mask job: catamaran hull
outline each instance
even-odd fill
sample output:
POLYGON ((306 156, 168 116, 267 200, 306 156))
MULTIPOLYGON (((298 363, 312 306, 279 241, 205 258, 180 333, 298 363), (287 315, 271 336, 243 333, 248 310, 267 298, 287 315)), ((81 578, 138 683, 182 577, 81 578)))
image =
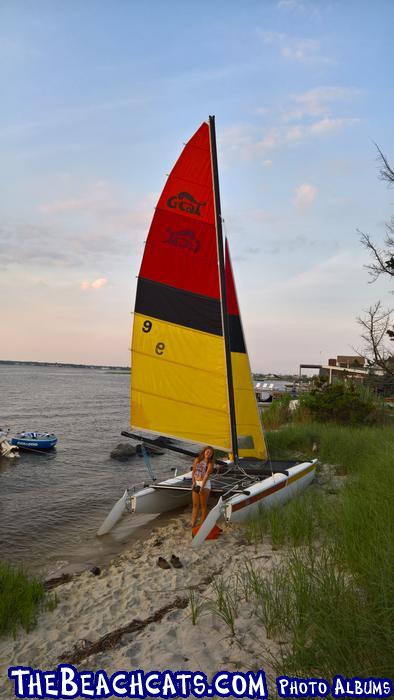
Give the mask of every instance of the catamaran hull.
MULTIPOLYGON (((268 508, 281 505, 285 503, 307 487, 313 480, 315 474, 316 460, 312 462, 307 462, 288 468, 287 474, 279 473, 247 486, 247 494, 236 494, 226 501, 224 513, 225 519, 230 522, 241 522, 255 516, 261 508, 268 508)), ((152 487, 147 487, 137 492, 131 496, 131 511, 140 513, 153 514, 167 512, 191 503, 191 488, 182 488, 183 480, 191 476, 191 471, 152 487)))
POLYGON ((267 509, 283 505, 302 491, 307 488, 314 479, 316 468, 316 460, 314 461, 300 464, 288 470, 288 477, 284 474, 276 474, 261 482, 259 482, 248 487, 249 496, 234 495, 225 505, 224 515, 226 522, 239 523, 256 516, 261 509, 267 509))
POLYGON ((131 495, 130 501, 131 505, 131 511, 134 512, 149 514, 157 514, 167 512, 186 505, 191 502, 191 489, 184 490, 180 488, 185 477, 191 477, 191 471, 177 477, 170 479, 155 487, 147 487, 131 495))

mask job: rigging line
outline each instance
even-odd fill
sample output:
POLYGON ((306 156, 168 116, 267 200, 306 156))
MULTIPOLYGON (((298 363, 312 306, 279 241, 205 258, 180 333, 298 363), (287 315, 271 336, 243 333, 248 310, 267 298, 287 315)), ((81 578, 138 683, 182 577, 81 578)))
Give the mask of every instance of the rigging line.
POLYGON ((141 450, 145 466, 153 482, 157 480, 152 467, 150 460, 149 454, 143 442, 141 444, 141 450))
POLYGON ((264 426, 263 419, 263 412, 261 409, 260 416, 261 427, 262 431, 268 460, 271 471, 271 476, 274 477, 274 473, 272 463, 267 437, 267 433, 264 426))
MULTIPOLYGON (((259 424, 260 424, 266 451, 269 464, 271 471, 271 476, 274 476, 274 472, 273 470, 271 458, 268 447, 266 430, 265 432, 262 417, 262 413, 257 405, 257 399, 256 404, 257 414, 259 418, 259 424)), ((228 233, 226 223, 224 219, 222 219, 222 224, 224 231, 225 237, 228 241, 228 233)), ((249 363, 249 356, 246 347, 246 356, 249 363)), ((250 371, 252 382, 253 387, 253 376, 250 371)), ((245 472, 240 465, 241 471, 245 472)), ((242 320, 241 322, 241 328, 242 326, 242 320)), ((250 363, 249 366, 250 369, 250 363)))
POLYGON ((239 461, 235 405, 232 364, 231 359, 230 336, 225 267, 225 257, 223 239, 218 167, 217 156, 215 122, 215 116, 209 116, 209 133, 214 202, 216 240, 219 272, 220 297, 220 304, 222 321, 227 380, 230 431, 231 435, 232 449, 233 462, 237 465, 239 461))

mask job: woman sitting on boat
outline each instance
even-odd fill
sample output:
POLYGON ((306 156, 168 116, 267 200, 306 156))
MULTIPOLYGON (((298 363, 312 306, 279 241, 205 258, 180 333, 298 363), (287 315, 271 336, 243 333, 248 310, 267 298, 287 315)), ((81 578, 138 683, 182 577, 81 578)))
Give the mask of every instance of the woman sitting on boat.
POLYGON ((209 478, 214 468, 214 451, 212 447, 206 446, 194 460, 192 470, 192 511, 191 526, 195 528, 197 517, 201 509, 201 525, 207 515, 207 503, 211 487, 211 483, 209 478))

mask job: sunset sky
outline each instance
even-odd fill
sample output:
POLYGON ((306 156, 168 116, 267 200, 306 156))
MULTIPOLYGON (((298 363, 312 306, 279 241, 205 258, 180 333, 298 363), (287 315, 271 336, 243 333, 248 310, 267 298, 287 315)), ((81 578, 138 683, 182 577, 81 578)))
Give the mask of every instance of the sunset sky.
POLYGON ((393 300, 386 280, 370 285, 367 271, 368 255, 360 245, 357 228, 369 233, 382 245, 386 222, 394 213, 394 192, 379 180, 375 141, 393 164, 394 160, 393 48, 394 2, 388 1, 230 0, 169 1, 105 0, 0 0, 0 56, 1 78, 0 121, 0 291, 1 308, 0 359, 51 361, 114 365, 129 365, 130 335, 135 286, 145 240, 156 201, 181 148, 210 113, 216 115, 222 207, 231 251, 245 333, 253 371, 297 372, 300 362, 324 363, 330 357, 363 348, 356 317, 379 298, 388 307, 393 300))

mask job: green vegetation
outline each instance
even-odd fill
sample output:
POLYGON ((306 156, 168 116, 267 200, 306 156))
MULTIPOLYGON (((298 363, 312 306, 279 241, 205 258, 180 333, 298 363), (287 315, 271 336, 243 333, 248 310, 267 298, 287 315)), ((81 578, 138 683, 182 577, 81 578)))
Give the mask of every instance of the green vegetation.
POLYGON ((327 421, 355 425, 374 423, 379 420, 381 403, 372 392, 361 386, 350 383, 337 382, 332 384, 323 383, 314 387, 310 393, 303 396, 300 402, 302 407, 308 409, 312 419, 323 422, 327 421))
MULTIPOLYGON (((262 512, 255 520, 245 524, 245 534, 258 555, 258 546, 264 541, 283 554, 273 567, 261 557, 253 555, 234 573, 217 584, 209 608, 226 623, 230 633, 242 645, 263 648, 265 635, 279 643, 276 648, 281 650, 271 659, 275 674, 331 678, 335 675, 391 677, 392 671, 392 644, 394 624, 394 522, 392 504, 394 489, 393 451, 394 426, 355 427, 330 423, 299 423, 293 422, 267 435, 271 459, 310 456, 312 445, 316 445, 321 466, 315 483, 297 499, 280 508, 262 512), (249 640, 237 635, 237 614, 244 602, 254 610, 249 640)), ((268 659, 261 657, 262 667, 268 659)))
MULTIPOLYGON (((45 593, 43 585, 38 581, 27 576, 22 569, 16 568, 4 563, 0 563, 0 636, 10 634, 15 635, 19 627, 23 627, 27 632, 33 627, 36 621, 38 612, 40 608, 44 603, 45 593)), ((55 600, 51 599, 46 605, 50 608, 55 604, 55 600)))
POLYGON ((271 455, 277 457, 293 451, 295 445, 306 452, 312 441, 318 443, 320 462, 337 465, 334 473, 349 473, 344 486, 335 498, 324 492, 315 497, 316 486, 283 509, 281 519, 278 512, 265 513, 248 527, 249 536, 254 542, 269 534, 275 544, 288 544, 288 555, 261 587, 263 602, 256 596, 256 606, 266 610, 265 617, 271 634, 288 634, 290 645, 277 662, 277 671, 295 675, 319 673, 329 677, 337 673, 366 676, 373 675, 389 676, 392 671, 392 635, 394 627, 394 521, 392 507, 394 488, 393 452, 394 427, 357 428, 314 423, 310 425, 290 425, 268 436, 271 455))
POLYGON ((292 396, 284 395, 272 403, 269 409, 263 412, 263 423, 267 430, 277 429, 286 422, 308 424, 314 421, 339 423, 343 425, 377 425, 392 422, 392 413, 379 396, 369 387, 350 382, 346 383, 336 382, 330 385, 323 379, 317 379, 309 393, 300 395, 297 407, 290 411, 292 396))
POLYGON ((275 508, 268 510, 262 510, 258 517, 245 523, 245 534, 250 543, 257 543, 262 541, 265 536, 269 536, 274 550, 286 545, 290 545, 295 547, 306 544, 311 545, 318 535, 322 520, 330 516, 330 507, 324 500, 322 494, 312 487, 297 498, 289 502, 285 508, 275 508))
POLYGON ((288 394, 285 394, 270 404, 268 409, 264 409, 262 415, 262 419, 265 429, 270 430, 276 429, 291 419, 291 413, 289 409, 289 405, 292 397, 288 394))
POLYGON ((195 589, 191 588, 189 590, 189 597, 190 615, 193 625, 196 625, 199 615, 205 610, 206 606, 206 602, 197 596, 195 589))
POLYGON ((218 580, 214 580, 213 587, 215 598, 210 604, 209 606, 227 625, 233 637, 235 634, 235 622, 239 606, 239 597, 236 582, 232 581, 230 585, 222 576, 218 580))

